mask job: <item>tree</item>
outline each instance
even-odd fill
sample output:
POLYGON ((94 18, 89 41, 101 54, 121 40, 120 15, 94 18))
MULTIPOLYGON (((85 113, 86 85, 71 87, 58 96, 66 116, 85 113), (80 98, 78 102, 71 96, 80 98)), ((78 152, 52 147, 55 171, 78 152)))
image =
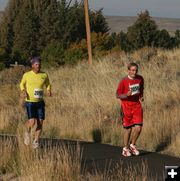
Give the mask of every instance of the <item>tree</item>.
POLYGON ((136 21, 133 25, 128 28, 127 36, 128 40, 132 45, 132 48, 135 50, 141 48, 145 46, 153 46, 155 40, 154 38, 157 32, 157 26, 155 22, 150 16, 148 11, 147 10, 145 11, 140 13, 137 20, 136 21))
POLYGON ((63 65, 64 63, 64 47, 62 43, 54 42, 53 42, 49 44, 44 49, 41 54, 41 56, 43 60, 43 65, 48 66, 50 65, 55 66, 63 65))
POLYGON ((41 13, 40 24, 40 31, 39 44, 40 50, 42 50, 49 44, 55 41, 57 41, 61 40, 63 35, 62 30, 62 26, 60 22, 61 21, 58 10, 58 4, 56 0, 52 0, 51 2, 50 0, 48 4, 46 4, 46 9, 43 10, 45 11, 41 13))
POLYGON ((37 56, 39 54, 38 50, 37 45, 39 34, 39 27, 38 18, 34 12, 33 9, 33 4, 28 4, 24 3, 22 9, 19 13, 14 22, 14 28, 13 26, 14 36, 14 40, 13 51, 20 51, 23 55, 23 57, 27 59, 33 56, 37 56))
POLYGON ((126 52, 129 52, 133 49, 131 41, 130 43, 127 36, 127 34, 122 31, 118 34, 117 38, 118 40, 117 39, 118 44, 120 47, 120 49, 126 52))
POLYGON ((84 18, 85 14, 84 13, 84 9, 83 4, 78 4, 78 2, 75 2, 75 4, 69 8, 66 18, 66 31, 64 35, 64 39, 67 43, 68 45, 73 42, 79 42, 86 37, 85 21, 84 18))
POLYGON ((90 12, 90 17, 91 31, 93 31, 97 33, 107 33, 109 30, 108 24, 105 18, 102 13, 102 10, 104 9, 100 9, 100 10, 93 12, 94 11, 90 12))
MULTIPOLYGON (((80 42, 86 37, 84 15, 84 9, 82 4, 77 1, 67 0, 10 0, 0 24, 0 47, 4 48, 6 52, 12 58, 16 60, 19 56, 23 60, 27 59, 35 55, 39 55, 46 50, 53 49, 48 47, 53 45, 55 47, 60 44, 63 48, 64 51, 69 48, 71 44, 80 42), (71 4, 72 1, 75 4, 71 4)), ((102 14, 102 10, 94 12, 90 11, 91 20, 92 26, 92 32, 102 33, 106 33, 108 30, 108 26, 106 21, 102 14)))
POLYGON ((175 38, 174 36, 175 39, 176 48, 177 46, 179 49, 180 45, 180 30, 176 30, 175 33, 175 38))
POLYGON ((165 49, 170 48, 171 48, 171 44, 170 46, 171 42, 171 38, 167 30, 163 29, 164 30, 158 30, 155 37, 155 45, 154 43, 155 47, 167 48, 165 49))
POLYGON ((4 67, 5 69, 5 65, 8 60, 9 62, 9 57, 5 50, 6 49, 0 48, 0 72, 4 67))
POLYGON ((0 23, 0 46, 4 48, 6 52, 6 53, 11 54, 12 50, 13 42, 14 38, 13 25, 15 19, 21 8, 21 6, 23 2, 23 0, 9 0, 8 4, 4 12, 3 11, 3 16, 0 23))

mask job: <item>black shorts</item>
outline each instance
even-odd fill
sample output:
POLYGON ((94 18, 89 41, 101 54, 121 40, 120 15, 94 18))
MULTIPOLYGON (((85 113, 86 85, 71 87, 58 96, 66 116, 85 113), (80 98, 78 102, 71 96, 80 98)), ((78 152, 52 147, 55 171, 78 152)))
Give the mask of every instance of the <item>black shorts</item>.
POLYGON ((43 120, 45 119, 45 105, 44 101, 40 101, 42 102, 26 102, 25 106, 26 106, 27 111, 28 119, 32 119, 33 118, 43 120))

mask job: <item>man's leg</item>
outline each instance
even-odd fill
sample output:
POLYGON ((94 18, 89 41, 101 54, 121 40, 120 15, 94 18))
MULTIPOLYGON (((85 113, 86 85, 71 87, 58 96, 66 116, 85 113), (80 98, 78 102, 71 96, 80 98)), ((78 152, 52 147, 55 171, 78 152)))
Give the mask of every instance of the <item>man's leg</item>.
POLYGON ((25 145, 29 145, 31 143, 31 139, 32 135, 31 136, 33 128, 35 124, 35 121, 37 121, 33 118, 32 118, 27 121, 25 126, 26 126, 25 136, 24 134, 25 138, 24 136, 24 143, 25 145))
POLYGON ((28 131, 29 130, 34 127, 36 120, 35 118, 33 118, 29 119, 26 123, 26 127, 28 131))
POLYGON ((32 133, 36 120, 35 118, 36 116, 35 107, 34 103, 30 102, 26 102, 25 104, 27 112, 28 120, 25 125, 26 127, 25 135, 23 136, 25 136, 24 139, 24 144, 28 145, 30 144, 32 140, 31 141, 32 133))
POLYGON ((39 146, 39 140, 42 130, 42 128, 43 120, 41 120, 37 119, 36 122, 37 127, 36 125, 35 135, 32 145, 34 149, 38 148, 39 146))
POLYGON ((35 139, 34 140, 38 142, 42 131, 43 120, 39 119, 41 120, 37 119, 37 126, 35 132, 35 139))
POLYGON ((38 118, 36 122, 37 127, 36 125, 35 136, 35 138, 33 143, 33 147, 36 148, 40 147, 39 146, 39 139, 42 131, 43 121, 45 118, 45 106, 44 102, 39 102, 37 105, 37 114, 38 118))

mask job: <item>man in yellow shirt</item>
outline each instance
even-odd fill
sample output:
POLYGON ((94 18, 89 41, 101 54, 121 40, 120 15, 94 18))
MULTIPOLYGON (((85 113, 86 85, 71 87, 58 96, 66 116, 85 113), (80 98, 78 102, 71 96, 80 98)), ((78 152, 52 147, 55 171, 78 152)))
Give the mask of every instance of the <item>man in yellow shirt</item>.
POLYGON ((24 144, 29 145, 31 142, 31 132, 34 126, 36 125, 35 134, 34 139, 32 143, 33 148, 37 148, 39 145, 39 138, 42 131, 43 120, 45 119, 45 104, 43 98, 44 91, 43 90, 45 86, 47 91, 48 96, 51 96, 51 87, 47 73, 41 72, 41 59, 37 57, 36 57, 31 60, 32 70, 27 72, 24 74, 20 84, 21 93, 22 97, 26 100, 25 105, 27 110, 28 120, 26 124, 27 130, 25 133, 24 142, 24 144))

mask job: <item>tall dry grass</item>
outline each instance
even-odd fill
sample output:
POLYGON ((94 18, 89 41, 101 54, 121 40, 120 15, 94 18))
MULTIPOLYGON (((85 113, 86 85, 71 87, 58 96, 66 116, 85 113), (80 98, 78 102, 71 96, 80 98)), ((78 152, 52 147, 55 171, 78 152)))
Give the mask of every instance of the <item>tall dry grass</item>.
POLYGON ((10 165, 12 164, 12 161, 14 153, 15 150, 11 140, 9 140, 5 141, 5 142, 1 140, 0 143, 0 176, 5 173, 6 173, 7 169, 8 171, 10 166, 11 167, 10 165))
POLYGON ((20 145, 18 152, 18 162, 19 166, 18 171, 19 179, 23 181, 27 180, 31 181, 35 180, 39 180, 43 181, 50 180, 56 181, 63 180, 71 181, 72 180, 80 180, 81 174, 81 153, 79 148, 77 145, 76 149, 72 149, 71 147, 64 145, 57 149, 58 148, 47 148, 42 151, 36 150, 34 150, 30 148, 26 148, 24 145, 20 145))
MULTIPOLYGON (((126 180, 135 181, 144 180, 142 181, 155 180, 149 174, 147 165, 144 161, 140 166, 136 167, 128 166, 125 170, 123 166, 122 167, 122 162, 118 162, 114 165, 112 169, 110 169, 111 164, 107 165, 107 169, 103 171, 97 169, 95 164, 93 170, 90 171, 82 165, 82 151, 78 145, 73 147, 73 149, 71 145, 61 145, 61 147, 55 148, 47 148, 43 150, 33 150, 32 148, 24 146, 20 141, 16 150, 16 158, 13 164, 14 166, 12 167, 11 174, 3 173, 2 175, 0 172, 0 180, 11 180, 26 181, 71 181, 90 181, 88 180, 97 181, 113 181, 126 180)), ((0 155, 7 158, 10 155, 5 151, 0 155)), ((6 144, 6 142, 3 143, 6 144)))
MULTIPOLYGON (((179 118, 180 98, 179 94, 180 72, 180 49, 169 51, 158 50, 154 49, 145 48, 127 56, 123 53, 118 53, 96 60, 92 66, 88 66, 86 63, 81 63, 73 67, 64 67, 57 69, 51 69, 47 70, 51 80, 53 89, 53 98, 46 98, 46 119, 44 123, 44 127, 43 136, 52 137, 56 137, 72 139, 92 140, 93 130, 99 130, 99 135, 102 141, 111 144, 122 145, 122 128, 119 116, 119 107, 115 95, 118 84, 120 79, 127 74, 127 64, 131 61, 138 62, 140 66, 139 73, 142 74, 145 80, 145 90, 144 94, 145 100, 143 104, 144 110, 144 122, 143 131, 137 145, 144 149, 154 151, 161 151, 172 155, 179 156, 180 152, 179 132, 180 126, 179 118)), ((13 77, 13 80, 4 81, 0 88, 3 95, 0 99, 1 110, 0 117, 0 130, 8 132, 16 132, 18 122, 25 121, 26 118, 22 110, 18 105, 18 88, 17 81, 21 80, 18 73, 18 78, 13 77)), ((13 72, 6 72, 8 74, 15 76, 13 72)))

